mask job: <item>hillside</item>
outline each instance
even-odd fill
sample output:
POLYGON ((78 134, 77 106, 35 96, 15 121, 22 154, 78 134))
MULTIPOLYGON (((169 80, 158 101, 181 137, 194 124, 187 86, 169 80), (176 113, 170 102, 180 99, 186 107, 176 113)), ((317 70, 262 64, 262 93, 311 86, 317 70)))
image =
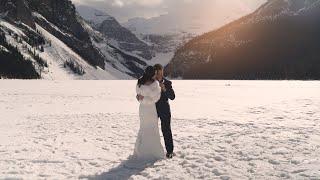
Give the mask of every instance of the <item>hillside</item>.
POLYGON ((257 10, 251 14, 224 26, 217 30, 205 34, 195 38, 179 49, 177 51, 172 61, 166 68, 169 75, 177 78, 192 79, 320 79, 320 59, 319 48, 320 27, 318 20, 320 17, 320 5, 319 0, 270 0, 257 10))
POLYGON ((0 75, 4 78, 31 78, 54 79, 130 79, 140 76, 146 63, 137 57, 110 43, 98 32, 92 29, 77 13, 74 5, 68 0, 57 1, 51 0, 19 0, 15 1, 7 0, 0 0, 0 30, 2 38, 1 44, 1 52, 2 56, 0 63, 1 67, 7 66, 10 61, 11 55, 4 53, 9 51, 11 45, 15 50, 14 54, 21 57, 15 60, 16 65, 10 65, 11 69, 0 69, 0 75), (13 68, 13 66, 22 67, 26 67, 27 75, 22 75, 20 68, 13 68))

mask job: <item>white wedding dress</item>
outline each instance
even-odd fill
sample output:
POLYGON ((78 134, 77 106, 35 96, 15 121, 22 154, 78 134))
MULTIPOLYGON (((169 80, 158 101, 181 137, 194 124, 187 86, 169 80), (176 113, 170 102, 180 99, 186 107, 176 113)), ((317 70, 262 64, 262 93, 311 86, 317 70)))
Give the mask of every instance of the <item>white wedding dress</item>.
POLYGON ((140 121, 140 128, 136 142, 133 156, 131 157, 134 162, 135 167, 139 166, 139 163, 152 162, 164 158, 164 152, 163 147, 161 144, 159 129, 158 124, 158 117, 155 103, 160 99, 161 93, 161 89, 158 81, 156 81, 150 85, 141 85, 140 88, 137 84, 136 90, 137 94, 144 96, 143 100, 139 101, 140 103, 139 111, 140 121))

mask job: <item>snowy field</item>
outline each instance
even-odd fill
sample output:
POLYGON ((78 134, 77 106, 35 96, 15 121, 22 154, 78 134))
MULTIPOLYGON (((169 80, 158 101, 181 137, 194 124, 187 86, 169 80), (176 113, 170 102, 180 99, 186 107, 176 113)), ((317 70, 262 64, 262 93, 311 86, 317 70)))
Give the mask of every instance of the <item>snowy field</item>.
POLYGON ((135 99, 135 81, 31 81, 5 80, 0 82, 0 179, 139 179, 293 179, 320 179, 320 82, 278 81, 173 81, 178 99, 171 103, 173 114, 172 126, 174 137, 176 157, 170 160, 162 160, 143 169, 127 169, 122 165, 133 150, 139 124, 138 113, 138 104, 135 99))

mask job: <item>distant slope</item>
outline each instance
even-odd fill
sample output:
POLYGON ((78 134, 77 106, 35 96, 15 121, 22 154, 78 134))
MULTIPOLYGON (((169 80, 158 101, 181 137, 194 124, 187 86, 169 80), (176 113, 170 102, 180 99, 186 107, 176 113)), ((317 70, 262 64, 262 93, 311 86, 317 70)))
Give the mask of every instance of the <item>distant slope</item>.
POLYGON ((78 5, 76 8, 79 13, 92 27, 94 29, 100 32, 110 43, 119 48, 126 51, 141 57, 147 60, 151 59, 153 55, 152 52, 152 48, 147 45, 147 44, 136 37, 132 32, 120 25, 118 21, 113 17, 103 12, 91 7, 83 5, 78 5))
POLYGON ((320 16, 320 0, 270 0, 252 14, 231 23, 215 31, 207 33, 192 40, 178 50, 170 64, 166 68, 169 75, 186 79, 320 79, 320 54, 319 50, 320 26, 319 22, 320 16))

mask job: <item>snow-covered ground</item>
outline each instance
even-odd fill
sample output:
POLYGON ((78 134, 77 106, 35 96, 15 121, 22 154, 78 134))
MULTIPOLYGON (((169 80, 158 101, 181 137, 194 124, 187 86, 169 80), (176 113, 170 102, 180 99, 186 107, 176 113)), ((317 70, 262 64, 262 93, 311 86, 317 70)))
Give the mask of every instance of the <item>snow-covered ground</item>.
POLYGON ((126 169, 123 165, 126 159, 132 152, 139 125, 138 112, 138 104, 135 99, 135 81, 33 81, 5 80, 0 83, 0 179, 79 179, 185 179, 320 179, 320 82, 280 81, 174 81, 173 84, 178 98, 171 103, 173 114, 172 124, 176 155, 173 159, 160 161, 143 169, 126 169))

